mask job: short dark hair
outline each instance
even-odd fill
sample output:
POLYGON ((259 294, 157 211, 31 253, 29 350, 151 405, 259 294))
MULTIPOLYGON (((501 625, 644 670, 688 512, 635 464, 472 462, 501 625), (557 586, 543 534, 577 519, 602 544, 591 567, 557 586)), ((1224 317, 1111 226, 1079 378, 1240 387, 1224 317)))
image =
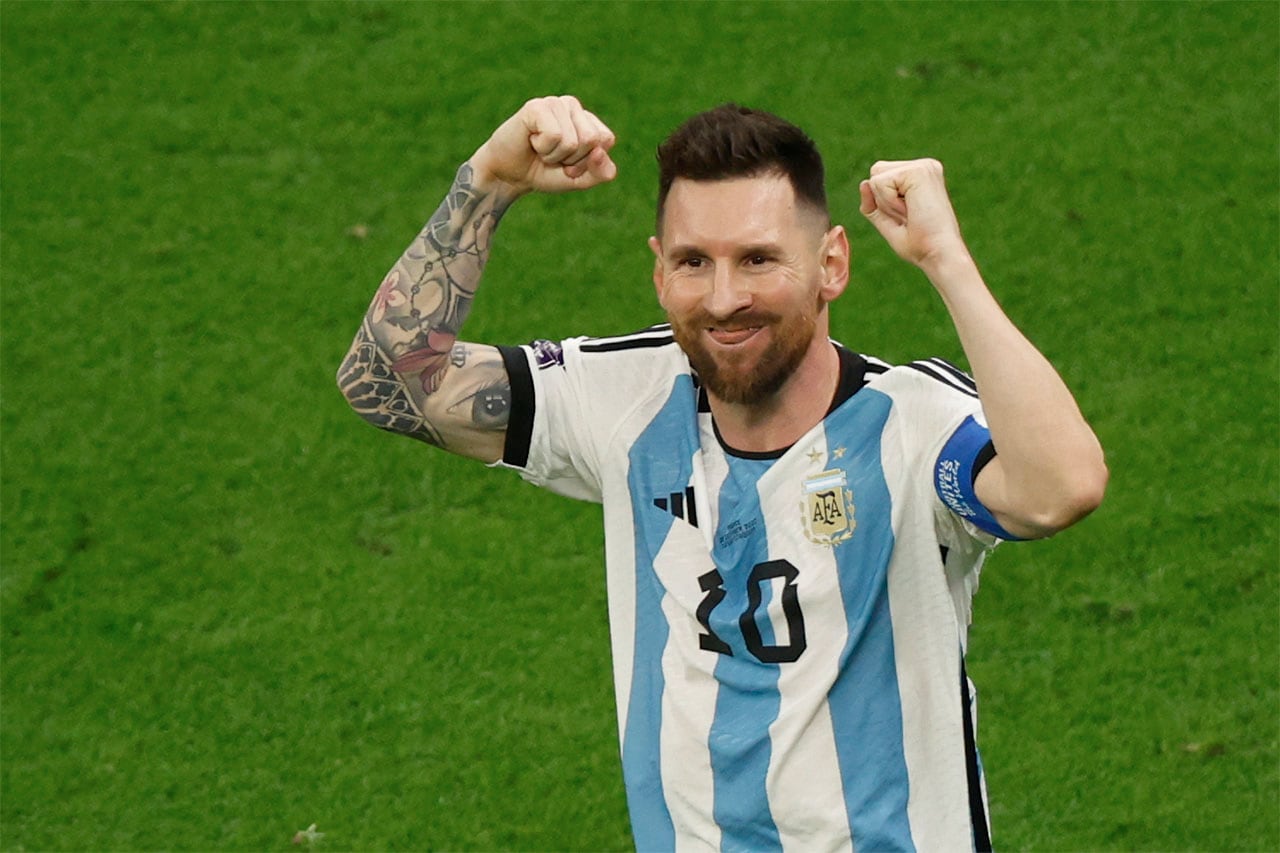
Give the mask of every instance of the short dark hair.
POLYGON ((693 116, 676 129, 657 149, 659 168, 659 191, 657 205, 657 226, 661 229, 665 201, 675 178, 684 178, 697 181, 711 181, 776 173, 787 177, 798 199, 820 210, 826 216, 828 212, 822 159, 814 142, 798 127, 772 114, 728 103, 693 116))

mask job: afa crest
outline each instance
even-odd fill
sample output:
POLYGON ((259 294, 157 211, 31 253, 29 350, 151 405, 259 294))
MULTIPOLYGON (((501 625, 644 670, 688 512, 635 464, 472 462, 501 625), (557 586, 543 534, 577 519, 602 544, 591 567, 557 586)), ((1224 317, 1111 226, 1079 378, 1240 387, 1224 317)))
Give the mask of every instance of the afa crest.
POLYGON ((815 543, 834 546, 852 537, 856 525, 852 493, 847 487, 846 477, 843 471, 836 469, 822 472, 803 481, 804 500, 802 504, 803 523, 809 539, 815 543))

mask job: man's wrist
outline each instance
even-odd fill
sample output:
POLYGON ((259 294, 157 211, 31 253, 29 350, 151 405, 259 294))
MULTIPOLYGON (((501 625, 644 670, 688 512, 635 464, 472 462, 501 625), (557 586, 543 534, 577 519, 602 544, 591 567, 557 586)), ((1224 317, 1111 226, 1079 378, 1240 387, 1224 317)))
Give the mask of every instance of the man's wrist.
POLYGON ((498 177, 492 168, 486 147, 482 145, 461 168, 470 168, 468 183, 476 192, 486 195, 497 195, 508 203, 528 192, 498 177))
POLYGON ((962 286, 966 280, 976 280, 981 283, 981 276, 976 263, 966 247, 962 244, 957 247, 934 253, 920 261, 919 266, 932 283, 941 291, 951 286, 962 286))

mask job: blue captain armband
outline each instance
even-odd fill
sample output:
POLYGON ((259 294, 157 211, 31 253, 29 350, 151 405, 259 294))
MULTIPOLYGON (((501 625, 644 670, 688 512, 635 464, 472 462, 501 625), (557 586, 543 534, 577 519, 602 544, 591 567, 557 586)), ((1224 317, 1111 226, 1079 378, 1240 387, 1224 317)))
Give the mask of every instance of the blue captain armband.
POLYGON ((970 415, 955 431, 944 446, 935 465, 934 478, 936 491, 943 503, 956 514, 986 532, 1006 540, 1021 539, 1003 528, 988 509, 977 498, 974 485, 980 470, 996 456, 988 429, 970 415))

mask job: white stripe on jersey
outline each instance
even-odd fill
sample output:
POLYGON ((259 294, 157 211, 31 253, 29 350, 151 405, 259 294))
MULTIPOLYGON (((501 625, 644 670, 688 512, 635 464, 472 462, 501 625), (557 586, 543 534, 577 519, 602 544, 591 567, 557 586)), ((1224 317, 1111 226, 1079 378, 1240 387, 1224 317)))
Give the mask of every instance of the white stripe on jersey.
MULTIPOLYGON (((897 542, 888 575, 894 642, 902 704, 905 758, 911 783, 908 810, 914 844, 922 851, 969 849, 970 839, 955 839, 952 827, 969 824, 967 792, 956 785, 954 780, 967 777, 964 752, 955 745, 963 742, 963 725, 957 714, 938 714, 935 709, 962 705, 957 694, 960 681, 960 638, 964 626, 959 626, 949 588, 935 584, 922 584, 904 567, 938 558, 937 553, 924 553, 924 549, 936 549, 936 543, 916 539, 897 542), (938 621, 946 622, 946 631, 940 631, 938 621)), ((919 503, 902 494, 894 499, 894 528, 932 522, 918 517, 919 503)), ((903 459, 899 454, 886 453, 881 457, 887 481, 904 482, 903 459)), ((901 412, 893 412, 886 430, 907 428, 900 422, 901 412)))
MULTIPOLYGON (((690 749, 686 734, 703 743, 710 735, 716 705, 717 685, 711 670, 700 670, 686 665, 693 651, 685 646, 696 645, 696 637, 690 633, 677 631, 672 634, 662 660, 665 689, 662 701, 663 727, 660 737, 660 764, 666 803, 673 822, 679 829, 676 839, 676 851, 720 849, 721 832, 712 818, 714 807, 714 783, 709 751, 702 749, 690 749)), ((668 620, 677 625, 685 624, 687 613, 668 595, 662 604, 668 620)))
MULTIPOLYGON (((841 653, 847 642, 847 617, 806 621, 807 667, 781 667, 778 685, 781 703, 778 718, 769 729, 777 760, 772 763, 767 782, 770 803, 789 818, 777 827, 784 850, 813 851, 852 851, 851 844, 839 839, 833 843, 829 830, 831 815, 843 815, 846 810, 833 723, 825 691, 837 678, 841 653)), ((805 600, 823 599, 838 607, 842 597, 831 548, 814 545, 806 560, 814 569, 797 581, 805 600)), ((782 517, 798 511, 803 499, 798 483, 794 491, 774 489, 772 494, 759 493, 766 517, 782 517)), ((825 432, 819 432, 814 441, 805 443, 824 458, 829 458, 825 432)), ((778 543, 771 542, 770 558, 779 558, 778 543)))
MULTIPOLYGON (((680 736, 692 734, 694 742, 705 743, 710 734, 715 712, 718 685, 714 677, 714 657, 698 649, 698 636, 695 632, 676 630, 670 633, 662 658, 664 685, 660 761, 666 804, 674 824, 680 828, 675 838, 678 852, 720 850, 721 831, 712 818, 714 807, 714 783, 709 751, 689 748, 689 742, 680 736)), ((714 495, 718 493, 724 472, 708 462, 708 450, 696 452, 693 464, 695 497, 700 528, 677 522, 672 528, 654 564, 666 590, 662 606, 669 625, 686 625, 690 613, 697 612, 701 591, 687 581, 714 569, 707 546, 714 528, 714 495), (687 563, 688 554, 699 554, 703 561, 697 565, 687 563), (689 595, 685 600, 677 600, 679 592, 689 595)))

